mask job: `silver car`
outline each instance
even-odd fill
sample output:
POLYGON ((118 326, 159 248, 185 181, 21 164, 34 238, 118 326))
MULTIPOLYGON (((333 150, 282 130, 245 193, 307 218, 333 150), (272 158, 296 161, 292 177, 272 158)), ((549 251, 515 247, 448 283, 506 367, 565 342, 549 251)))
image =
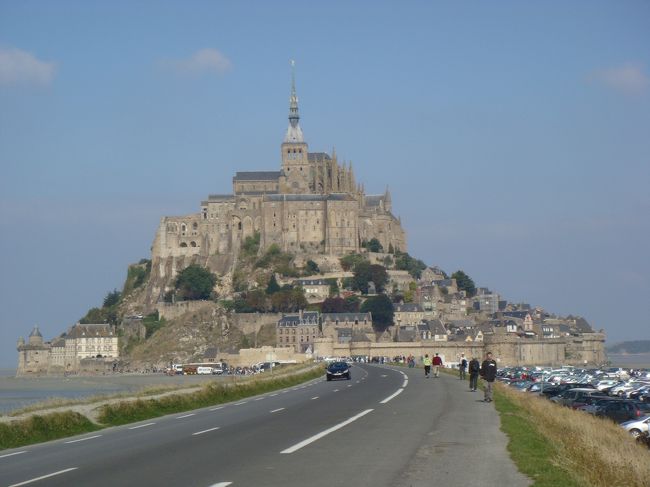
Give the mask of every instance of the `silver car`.
POLYGON ((648 433, 649 429, 650 420, 650 416, 646 416, 639 419, 631 420, 621 423, 621 427, 622 427, 627 431, 631 433, 633 437, 637 438, 641 433, 648 433))

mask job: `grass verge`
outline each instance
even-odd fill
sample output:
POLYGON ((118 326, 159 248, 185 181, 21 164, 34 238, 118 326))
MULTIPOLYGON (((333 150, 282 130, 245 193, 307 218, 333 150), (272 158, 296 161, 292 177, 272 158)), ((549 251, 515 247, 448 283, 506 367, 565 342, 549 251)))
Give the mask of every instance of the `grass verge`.
POLYGON ((650 476, 650 454, 647 449, 637 445, 627 432, 614 423, 582 412, 564 408, 534 395, 514 391, 500 384, 495 385, 495 406, 501 417, 502 430, 509 436, 509 450, 520 471, 533 479, 535 487, 567 486, 590 487, 647 487, 650 476))
POLYGON ((78 413, 67 411, 68 412, 53 413, 45 415, 34 415, 27 419, 5 424, 0 422, 0 449, 13 448, 94 431, 102 428, 84 416, 78 413))
POLYGON ((102 424, 113 426, 125 424, 144 420, 169 414, 182 412, 241 399, 275 390, 293 386, 318 377, 322 377, 323 371, 321 367, 317 367, 309 371, 277 378, 268 377, 256 378, 246 382, 214 383, 205 386, 197 392, 186 394, 176 394, 154 399, 140 399, 133 401, 124 401, 114 404, 108 404, 103 406, 98 418, 102 424))

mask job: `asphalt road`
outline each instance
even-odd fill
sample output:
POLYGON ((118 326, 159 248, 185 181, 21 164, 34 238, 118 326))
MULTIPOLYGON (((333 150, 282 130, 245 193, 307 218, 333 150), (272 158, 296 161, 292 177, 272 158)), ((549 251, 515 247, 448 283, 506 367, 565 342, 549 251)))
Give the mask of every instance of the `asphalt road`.
POLYGON ((437 485, 452 486, 528 486, 531 482, 516 470, 506 451, 506 437, 500 432, 498 415, 491 404, 482 403, 480 393, 467 392, 467 383, 450 376, 425 379, 422 370, 360 364, 352 367, 352 380, 329 382, 319 379, 300 386, 214 407, 197 410, 18 449, 0 451, 0 486, 195 486, 199 487, 286 486, 332 486, 413 487, 437 485))

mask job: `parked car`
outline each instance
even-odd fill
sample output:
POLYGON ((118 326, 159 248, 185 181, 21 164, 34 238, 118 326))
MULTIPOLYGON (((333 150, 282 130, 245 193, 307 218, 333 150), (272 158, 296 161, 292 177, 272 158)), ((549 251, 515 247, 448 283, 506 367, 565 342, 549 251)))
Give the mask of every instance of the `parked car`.
POLYGON ((334 379, 344 379, 351 380, 351 375, 349 366, 346 362, 339 361, 330 363, 326 370, 326 378, 328 382, 334 379))
POLYGON ((631 420, 621 423, 621 427, 632 434, 635 438, 644 433, 648 433, 649 429, 650 421, 650 416, 645 416, 639 419, 631 420))
POLYGON ((631 391, 626 396, 630 399, 638 400, 641 396, 650 392, 650 383, 649 385, 645 385, 631 391))
POLYGON ((595 416, 606 417, 618 423, 619 423, 633 419, 638 419, 650 414, 650 406, 649 404, 625 400, 627 401, 612 401, 606 403, 595 412, 595 416))
POLYGON ((610 389, 609 394, 613 396, 617 395, 620 397, 625 397, 631 391, 637 388, 648 384, 646 383, 648 382, 630 381, 616 386, 610 389))
POLYGON ((563 392, 557 396, 551 398, 551 401, 569 407, 574 407, 574 403, 577 405, 583 405, 586 398, 591 396, 606 397, 605 394, 595 389, 587 388, 573 388, 563 392))

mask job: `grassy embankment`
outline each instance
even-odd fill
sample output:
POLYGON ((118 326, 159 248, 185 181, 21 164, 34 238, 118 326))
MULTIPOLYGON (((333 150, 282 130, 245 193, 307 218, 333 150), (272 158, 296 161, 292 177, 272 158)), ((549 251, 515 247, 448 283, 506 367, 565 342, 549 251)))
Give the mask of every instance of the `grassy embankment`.
POLYGON ((519 470, 534 480, 534 487, 576 486, 581 487, 647 487, 650 476, 650 451, 636 444, 629 434, 613 422, 562 407, 533 395, 514 391, 498 383, 495 389, 495 406, 501 417, 501 428, 510 438, 508 449, 519 470))
POLYGON ((99 430, 105 427, 125 424, 142 420, 232 401, 296 385, 315 378, 322 377, 324 371, 320 366, 306 370, 285 373, 274 376, 270 374, 246 380, 238 380, 214 382, 202 387, 199 391, 183 394, 173 394, 158 398, 127 400, 114 404, 104 404, 99 415, 99 423, 95 423, 81 414, 70 411, 31 416, 27 419, 14 421, 10 423, 0 423, 0 449, 13 448, 99 430))

